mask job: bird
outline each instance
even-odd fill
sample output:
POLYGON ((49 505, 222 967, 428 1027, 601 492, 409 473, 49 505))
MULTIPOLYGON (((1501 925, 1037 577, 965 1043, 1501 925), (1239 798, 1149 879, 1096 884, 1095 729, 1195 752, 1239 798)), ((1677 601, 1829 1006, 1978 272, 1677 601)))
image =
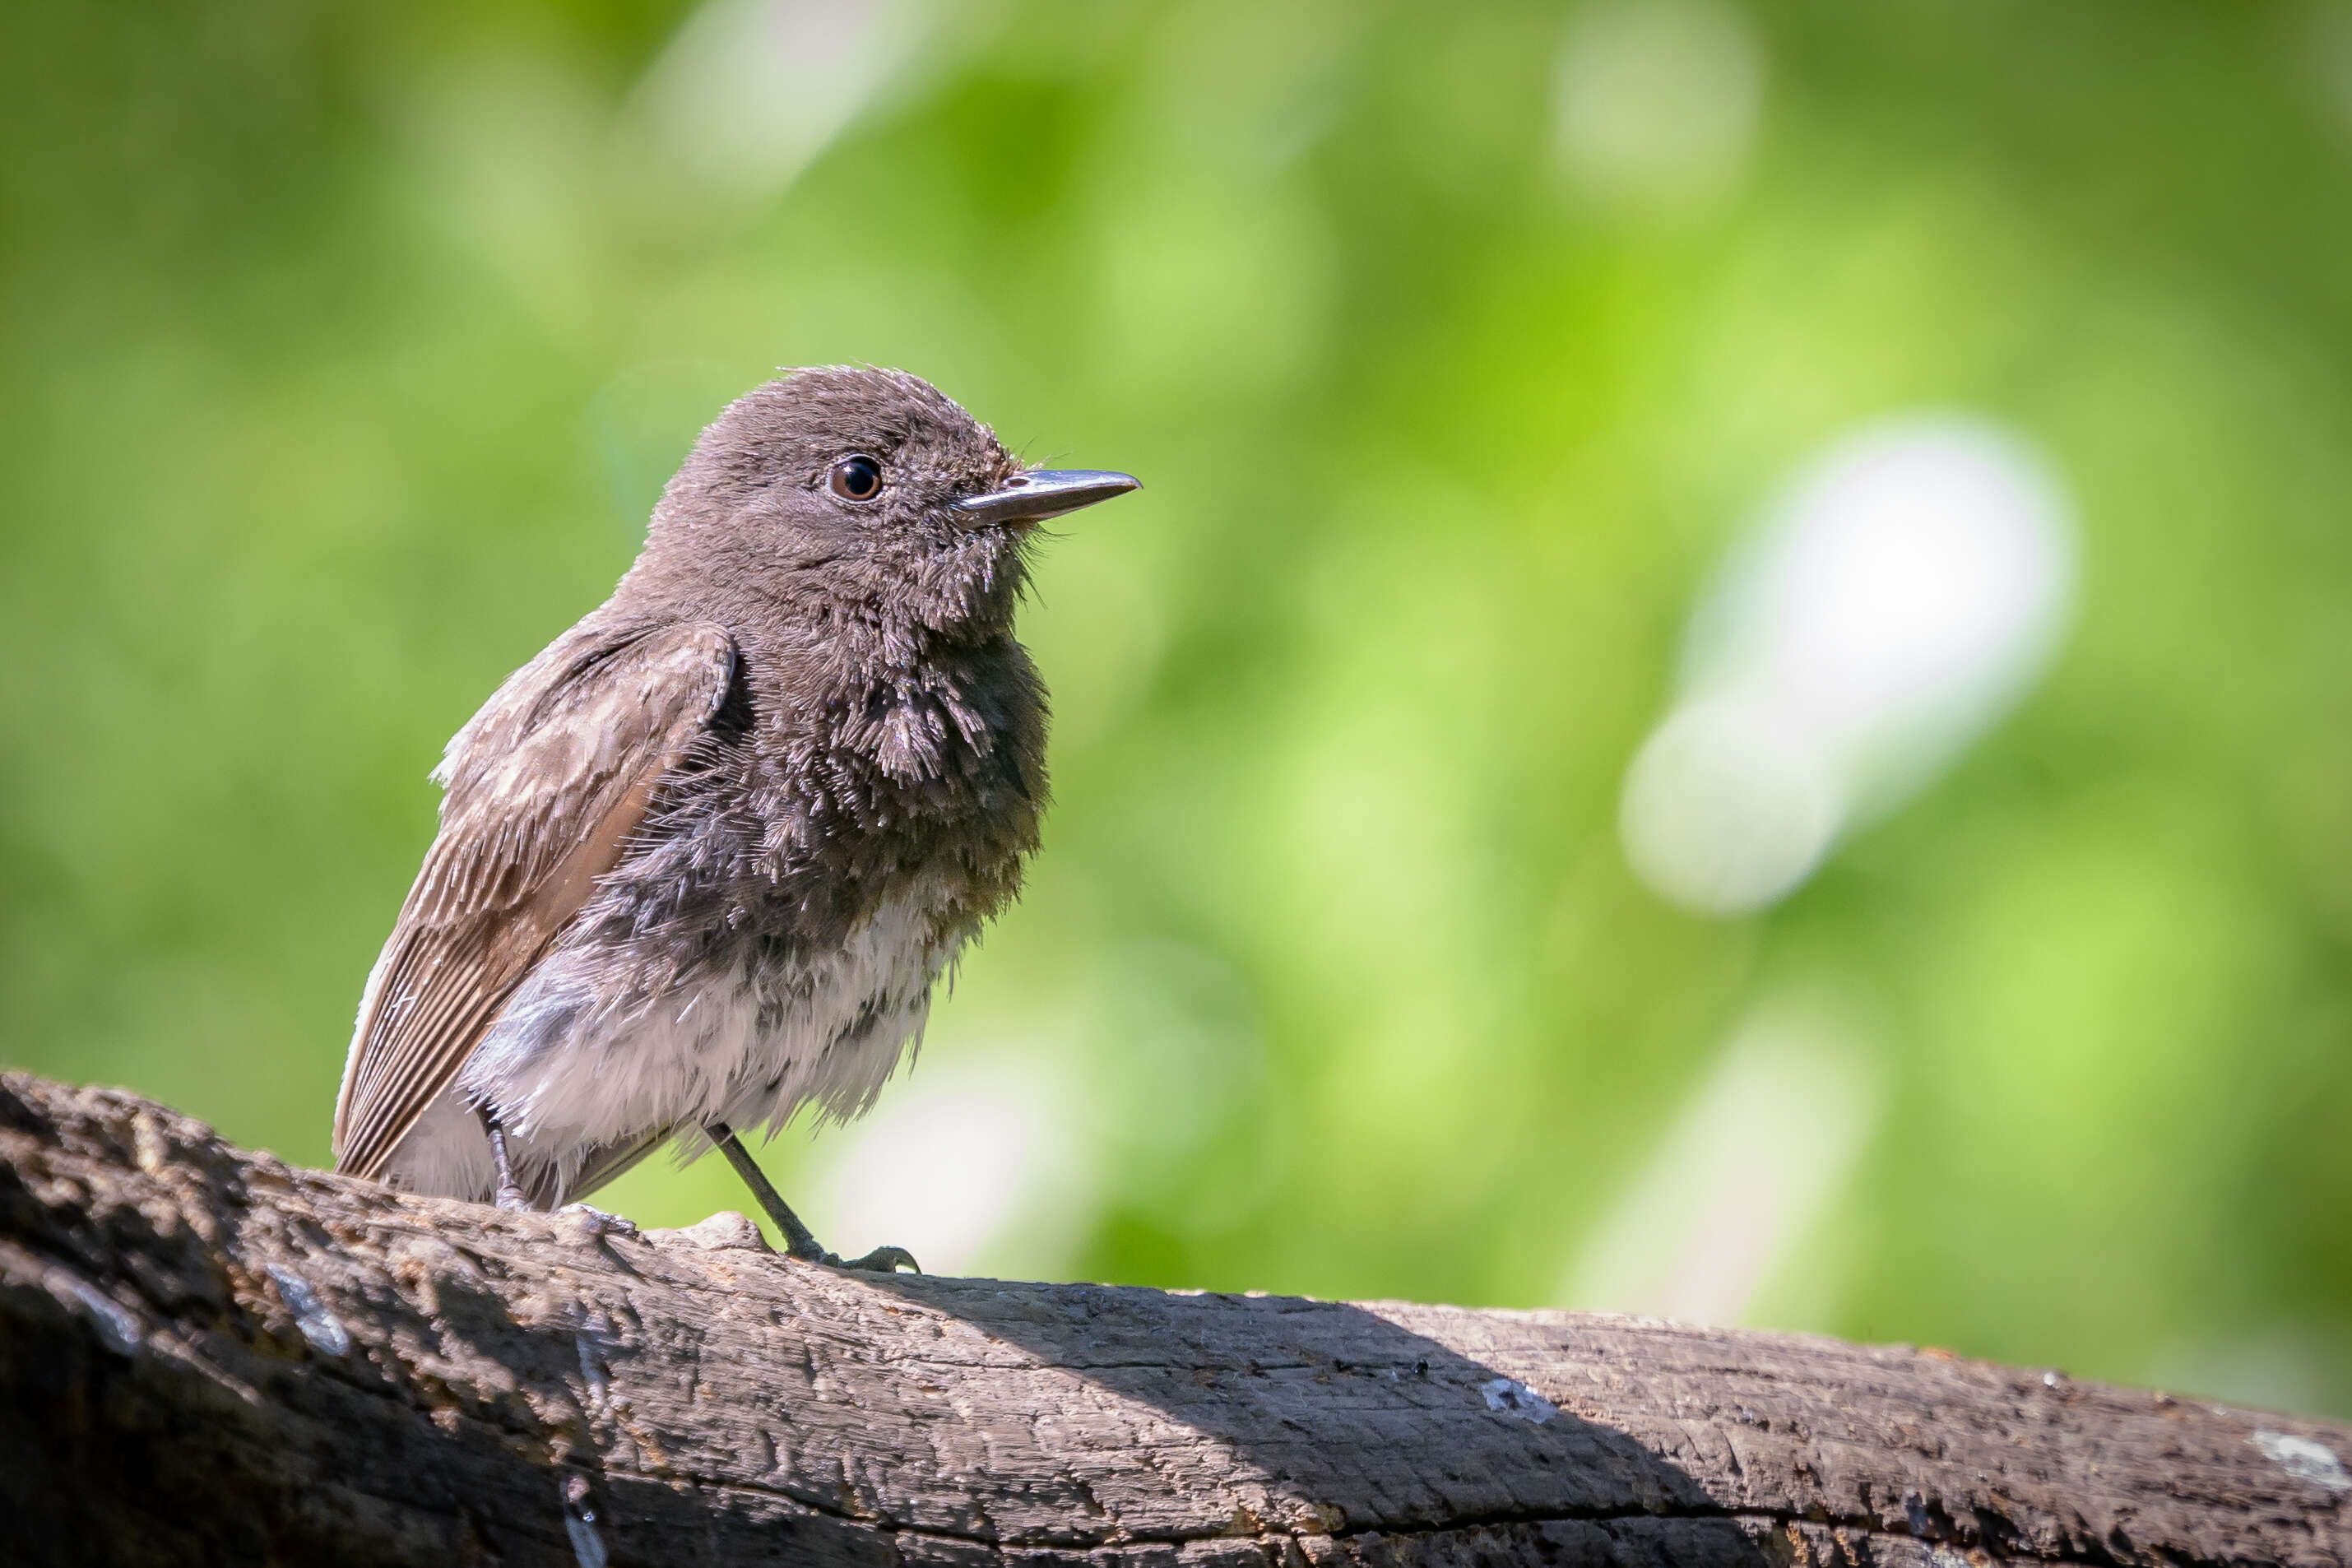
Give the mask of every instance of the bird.
POLYGON ((762 1173, 740 1136, 813 1108, 819 1125, 863 1115, 922 1033, 935 990, 961 954, 1017 895, 1047 802, 1047 691, 1013 627, 1043 522, 1140 488, 1124 472, 1028 468, 966 409, 919 376, 870 365, 788 370, 730 404, 700 435, 654 508, 643 550, 607 598, 506 680, 452 739, 432 776, 442 791, 436 835, 364 986, 333 1119, 335 1168, 406 1191, 540 1211, 573 1205, 667 1144, 686 1160, 719 1149, 800 1259, 888 1271, 916 1263, 894 1246, 846 1260, 822 1247, 762 1173))

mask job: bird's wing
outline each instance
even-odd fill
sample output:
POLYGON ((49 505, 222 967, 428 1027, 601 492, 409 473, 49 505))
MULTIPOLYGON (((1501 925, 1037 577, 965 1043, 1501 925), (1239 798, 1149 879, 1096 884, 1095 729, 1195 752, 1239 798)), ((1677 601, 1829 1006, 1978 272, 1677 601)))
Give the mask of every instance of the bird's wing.
POLYGON ((394 1149, 457 1071, 511 992, 620 858, 664 778, 686 758, 725 698, 736 665, 733 642, 718 626, 693 622, 623 637, 575 628, 509 680, 455 738, 436 777, 445 787, 439 830, 364 993, 335 1115, 337 1169, 380 1178, 394 1149))

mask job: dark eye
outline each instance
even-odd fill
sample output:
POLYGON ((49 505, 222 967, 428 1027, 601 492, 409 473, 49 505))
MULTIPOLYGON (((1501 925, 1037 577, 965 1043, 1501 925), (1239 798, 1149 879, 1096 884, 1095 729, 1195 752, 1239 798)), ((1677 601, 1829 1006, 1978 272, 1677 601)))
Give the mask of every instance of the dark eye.
POLYGON ((871 458, 861 454, 842 458, 832 466, 829 477, 829 489, 839 498, 853 501, 866 501, 876 498, 882 487, 882 473, 879 464, 871 458))

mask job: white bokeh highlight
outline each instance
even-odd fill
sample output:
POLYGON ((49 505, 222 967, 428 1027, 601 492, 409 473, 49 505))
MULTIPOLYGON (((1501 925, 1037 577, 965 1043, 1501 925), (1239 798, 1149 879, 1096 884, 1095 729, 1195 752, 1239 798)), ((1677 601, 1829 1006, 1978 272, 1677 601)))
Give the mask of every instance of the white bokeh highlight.
POLYGON ((2072 508, 2049 466, 2019 437, 1982 420, 1939 416, 1887 422, 1845 437, 1807 468, 1734 549, 1693 618, 1677 700, 1630 764, 1621 810, 1621 833, 1631 865, 1662 896, 1694 911, 1729 916, 1767 906, 1800 886, 1845 833, 1886 814, 1931 780, 2022 696, 2044 667, 2067 618, 2075 571, 2072 508))
POLYGON ((1851 1029, 1819 1012, 1784 1005, 1760 1009, 1743 1026, 1668 1130, 1644 1168, 1590 1239, 1559 1289, 1570 1307, 1646 1314, 1690 1322, 1727 1325, 1747 1321, 1761 1290, 1820 1228, 1877 1123, 1885 1099, 1883 1070, 1851 1029))
POLYGON ((816 1183, 811 1224, 825 1245, 848 1255, 886 1244, 906 1247, 930 1273, 953 1275, 989 1267, 1033 1278, 1054 1278, 1067 1262, 1091 1217, 1084 1197, 1092 1188, 1092 1151, 1072 1131, 1086 1124, 1076 1089, 1045 1062, 992 1054, 897 1082, 869 1118, 834 1136, 845 1141, 816 1183))
POLYGON ((937 13, 926 0, 706 0, 689 17, 636 88, 628 109, 630 130, 669 168, 705 195, 747 205, 777 195, 907 67, 936 27, 937 13))
POLYGON ((1572 183, 1601 198, 1675 202, 1708 195, 1729 185, 1743 172, 1756 137, 1766 80, 1765 53, 1747 16, 1727 0, 1588 0, 1572 13, 1558 57, 1554 82, 1554 132, 1558 157, 1572 183))

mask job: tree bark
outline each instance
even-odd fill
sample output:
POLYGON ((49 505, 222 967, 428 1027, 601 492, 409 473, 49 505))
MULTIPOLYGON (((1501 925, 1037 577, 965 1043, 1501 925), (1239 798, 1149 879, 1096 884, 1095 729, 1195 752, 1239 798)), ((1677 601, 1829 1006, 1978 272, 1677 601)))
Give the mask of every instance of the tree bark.
POLYGON ((603 1232, 590 1216, 520 1215, 413 1197, 231 1149, 200 1124, 134 1097, 7 1075, 0 1082, 0 1531, 17 1563, 801 1563, 1251 1564, 1545 1563, 1591 1568, 1789 1568, 1833 1563, 1932 1568, 2015 1563, 2346 1565, 2352 1557, 2352 1431, 1918 1351, 1607 1317, 830 1272, 770 1254, 740 1215, 640 1237, 603 1232))

